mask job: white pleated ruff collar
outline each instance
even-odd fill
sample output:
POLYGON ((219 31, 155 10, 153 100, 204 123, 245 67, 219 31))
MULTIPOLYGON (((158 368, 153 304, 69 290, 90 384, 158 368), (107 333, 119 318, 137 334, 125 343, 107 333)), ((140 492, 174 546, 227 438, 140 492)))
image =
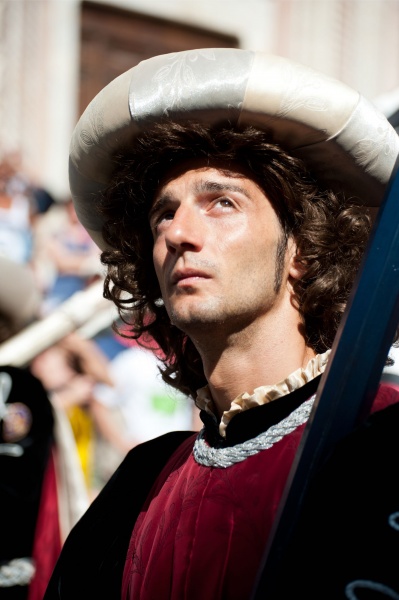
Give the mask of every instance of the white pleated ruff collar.
MULTIPOLYGON (((327 350, 325 353, 317 355, 309 361, 305 368, 300 368, 293 372, 285 379, 276 384, 257 387, 252 394, 245 392, 241 394, 233 400, 229 409, 223 413, 219 426, 219 431, 222 437, 225 437, 227 425, 236 414, 249 409, 253 407, 265 404, 294 391, 324 372, 326 367, 331 350, 327 350)), ((198 389, 196 403, 199 409, 203 410, 212 416, 216 416, 217 412, 208 386, 198 389)))

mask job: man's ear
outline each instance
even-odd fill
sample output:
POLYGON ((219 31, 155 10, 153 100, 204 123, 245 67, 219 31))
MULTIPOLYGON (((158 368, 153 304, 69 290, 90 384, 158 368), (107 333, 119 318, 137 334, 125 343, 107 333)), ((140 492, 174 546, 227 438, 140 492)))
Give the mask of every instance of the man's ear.
POLYGON ((288 243, 289 263, 289 276, 297 280, 302 278, 306 271, 306 265, 302 262, 298 248, 294 239, 290 239, 288 243))

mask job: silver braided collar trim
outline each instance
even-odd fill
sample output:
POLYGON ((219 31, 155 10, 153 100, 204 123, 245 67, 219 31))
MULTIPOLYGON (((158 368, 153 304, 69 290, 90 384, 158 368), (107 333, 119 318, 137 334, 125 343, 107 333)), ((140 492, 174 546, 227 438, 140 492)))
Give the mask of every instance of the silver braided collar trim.
POLYGON ((226 468, 260 452, 260 451, 271 448, 274 444, 293 431, 308 420, 315 399, 316 394, 302 404, 287 417, 280 422, 270 427, 267 431, 260 434, 256 437, 231 447, 221 448, 211 448, 204 439, 205 429, 200 431, 194 444, 193 451, 195 461, 204 466, 222 468, 226 468))
POLYGON ((22 558, 16 558, 0 566, 0 588, 4 587, 25 586, 29 585, 35 573, 35 567, 32 559, 26 557, 22 558))

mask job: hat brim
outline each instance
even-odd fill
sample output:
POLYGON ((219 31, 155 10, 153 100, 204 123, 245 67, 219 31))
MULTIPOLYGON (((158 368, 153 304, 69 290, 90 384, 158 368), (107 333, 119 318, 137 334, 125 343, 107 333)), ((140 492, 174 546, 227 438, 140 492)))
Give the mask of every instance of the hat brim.
POLYGON ((237 49, 217 49, 192 50, 153 57, 140 63, 111 82, 94 98, 80 118, 71 139, 69 171, 71 193, 79 219, 99 246, 104 247, 101 233, 102 222, 94 207, 95 197, 108 185, 113 174, 113 156, 148 126, 160 119, 179 121, 194 119, 213 124, 224 121, 239 125, 252 125, 271 131, 275 142, 294 156, 300 157, 319 181, 360 204, 378 209, 395 168, 399 153, 399 137, 384 115, 356 91, 341 82, 291 60, 270 54, 237 49))

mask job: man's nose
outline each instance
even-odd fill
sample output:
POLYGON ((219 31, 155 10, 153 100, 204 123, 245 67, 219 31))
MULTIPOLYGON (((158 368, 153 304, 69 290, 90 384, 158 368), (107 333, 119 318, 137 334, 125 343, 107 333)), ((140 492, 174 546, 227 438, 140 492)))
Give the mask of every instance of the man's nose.
POLYGON ((175 213, 167 229, 165 238, 167 246, 170 251, 188 250, 197 251, 201 249, 203 242, 203 228, 200 215, 195 209, 187 207, 179 207, 175 213))

